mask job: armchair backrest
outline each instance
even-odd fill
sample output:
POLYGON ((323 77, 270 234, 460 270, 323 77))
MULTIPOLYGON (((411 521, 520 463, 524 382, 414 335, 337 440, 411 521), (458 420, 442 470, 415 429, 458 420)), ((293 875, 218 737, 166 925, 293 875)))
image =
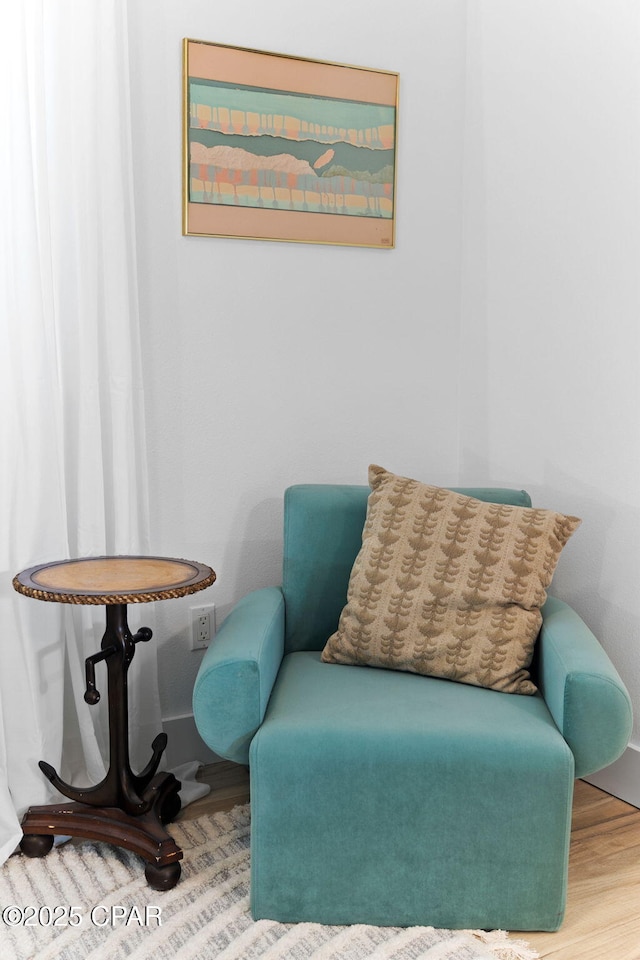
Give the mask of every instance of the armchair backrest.
MULTIPOLYGON (((346 602, 348 583, 352 567, 362 542, 362 534, 370 491, 368 486, 317 484, 294 485, 286 490, 284 502, 284 535, 283 590, 285 601, 285 652, 323 649, 329 636, 336 630, 340 614, 346 602)), ((458 492, 489 502, 502 503, 525 507, 531 507, 531 499, 525 491, 505 488, 451 488, 458 492)))

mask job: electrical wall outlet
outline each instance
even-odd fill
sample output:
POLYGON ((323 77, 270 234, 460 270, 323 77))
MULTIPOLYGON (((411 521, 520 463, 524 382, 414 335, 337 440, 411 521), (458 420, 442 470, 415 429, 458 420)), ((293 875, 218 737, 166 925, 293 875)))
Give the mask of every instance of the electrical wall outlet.
POLYGON ((192 638, 191 647, 192 651, 206 649, 215 633, 215 604, 204 606, 191 608, 192 638))

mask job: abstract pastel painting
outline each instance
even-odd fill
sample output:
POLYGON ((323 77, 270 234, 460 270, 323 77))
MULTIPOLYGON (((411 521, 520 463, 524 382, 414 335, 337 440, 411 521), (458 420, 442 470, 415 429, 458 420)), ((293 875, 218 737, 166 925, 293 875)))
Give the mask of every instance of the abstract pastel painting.
POLYGON ((184 84, 183 233, 188 234, 346 244, 390 248, 394 246, 398 75, 390 72, 289 57, 185 39, 184 84))

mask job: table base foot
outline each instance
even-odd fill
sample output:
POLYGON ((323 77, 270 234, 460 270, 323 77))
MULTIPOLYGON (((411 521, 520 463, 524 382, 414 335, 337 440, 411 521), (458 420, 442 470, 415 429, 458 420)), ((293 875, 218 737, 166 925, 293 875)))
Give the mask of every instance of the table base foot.
POLYGON ((180 861, 183 856, 182 850, 164 827, 180 810, 179 783, 173 775, 164 773, 155 777, 147 790, 156 794, 150 810, 139 816, 132 816, 116 807, 97 807, 75 802, 56 805, 36 806, 29 808, 22 822, 23 836, 20 845, 22 852, 28 857, 43 857, 50 851, 55 834, 107 842, 133 851, 147 862, 145 873, 149 885, 158 890, 169 890, 178 882, 181 872, 180 861))
POLYGON ((155 890, 162 891, 172 889, 177 883, 181 874, 181 866, 179 862, 175 862, 164 866, 156 866, 148 862, 145 871, 145 876, 150 887, 155 890))
POLYGON ((31 834, 23 835, 20 845, 22 853, 31 858, 40 858, 46 855, 51 849, 53 845, 54 839, 53 835, 31 834))

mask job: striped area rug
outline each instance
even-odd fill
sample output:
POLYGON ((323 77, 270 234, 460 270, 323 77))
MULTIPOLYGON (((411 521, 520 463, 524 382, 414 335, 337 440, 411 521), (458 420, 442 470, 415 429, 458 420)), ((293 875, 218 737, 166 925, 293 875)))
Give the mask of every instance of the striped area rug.
POLYGON ((430 927, 392 928, 365 926, 324 926, 310 923, 283 924, 265 920, 253 922, 249 912, 249 841, 250 813, 248 804, 230 811, 171 825, 171 831, 185 853, 181 879, 174 889, 157 894, 147 886, 142 862, 136 855, 116 847, 89 841, 56 847, 42 860, 15 855, 0 869, 0 957, 4 960, 188 960, 374 960, 535 960, 539 955, 524 942, 512 939, 499 930, 492 933, 438 930, 430 927))

